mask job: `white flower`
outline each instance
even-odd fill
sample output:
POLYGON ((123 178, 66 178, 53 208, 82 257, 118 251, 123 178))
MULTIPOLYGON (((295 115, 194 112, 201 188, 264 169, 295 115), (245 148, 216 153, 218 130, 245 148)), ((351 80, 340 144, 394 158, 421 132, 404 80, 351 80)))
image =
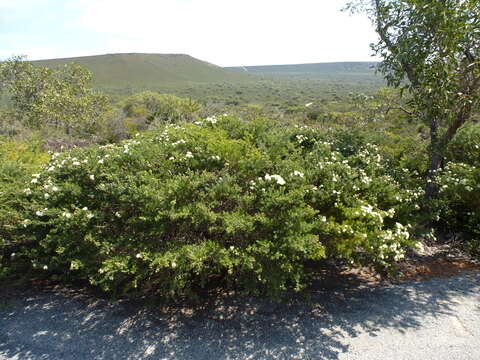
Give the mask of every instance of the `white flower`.
POLYGON ((79 166, 80 164, 80 162, 76 161, 75 160, 72 164, 75 166, 79 166))
POLYGON ((39 179, 35 178, 31 180, 31 183, 35 184, 36 182, 37 184, 38 180, 39 179))
POLYGON ((13 257, 11 258, 15 257, 16 254, 13 252, 13 254, 12 252, 10 256, 13 257))
POLYGON ((137 253, 136 256, 136 258, 140 258, 143 256, 139 253, 137 253))
POLYGON ((171 161, 175 160, 175 159, 173 156, 168 159, 171 161))
POLYGON ((50 194, 46 193, 44 195, 45 200, 46 199, 50 198, 50 194))
POLYGON ((82 210, 84 211, 88 211, 88 207, 83 207, 82 210))
POLYGON ((40 174, 32 174, 32 177, 36 178, 40 177, 40 174))
POLYGON ((93 180, 91 181, 95 180, 95 176, 93 174, 89 176, 90 180, 93 180))
POLYGON ((99 164, 103 164, 104 163, 104 159, 100 159, 98 162, 99 164))
POLYGON ((115 215, 117 218, 121 218, 122 215, 117 211, 116 213, 115 211, 115 215))
POLYGON ((304 177, 304 174, 296 170, 290 175, 297 176, 298 176, 302 178, 304 177))
POLYGON ((193 158, 194 157, 192 153, 191 152, 187 152, 186 157, 187 158, 193 158))
POLYGON ((37 210, 35 214, 40 217, 41 216, 45 215, 44 214, 43 211, 39 210, 38 211, 37 210))
POLYGON ((68 212, 67 213, 66 211, 62 213, 63 216, 67 218, 71 218, 72 214, 68 212))
POLYGON ((51 172, 51 171, 55 170, 55 166, 52 166, 48 168, 47 171, 51 172))
POLYGON ((31 195, 32 193, 31 189, 29 188, 28 188, 24 190, 24 193, 27 195, 31 195))
POLYGON ((176 262, 172 262, 171 266, 173 267, 171 268, 176 268, 177 266, 176 262))
POLYGON ((59 188, 55 186, 53 186, 51 190, 54 192, 58 192, 59 190, 59 188))
POLYGON ((210 116, 212 117, 207 117, 205 120, 205 121, 211 123, 209 124, 213 124, 217 123, 217 120, 215 116, 210 116))
POLYGON ((43 270, 47 270, 48 268, 47 264, 46 266, 45 264, 43 267, 43 270))
POLYGON ((87 216, 88 219, 90 219, 94 217, 94 214, 92 213, 88 213, 87 216))
POLYGON ((273 180, 277 182, 277 184, 282 185, 286 184, 285 180, 279 175, 272 175, 266 174, 264 179, 270 181, 273 180))

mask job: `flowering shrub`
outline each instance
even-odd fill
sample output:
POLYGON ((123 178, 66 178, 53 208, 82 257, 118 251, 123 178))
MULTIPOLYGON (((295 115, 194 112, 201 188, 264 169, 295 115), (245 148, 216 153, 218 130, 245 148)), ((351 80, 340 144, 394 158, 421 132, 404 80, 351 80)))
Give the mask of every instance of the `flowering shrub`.
POLYGON ((478 195, 480 188, 480 127, 477 123, 463 126, 448 146, 449 159, 451 160, 439 174, 438 178, 440 189, 440 196, 437 208, 438 210, 437 219, 439 223, 447 232, 461 234, 468 243, 467 247, 473 255, 480 255, 480 198, 478 195))
MULTIPOLYGON (((313 130, 290 127, 273 127, 261 120, 244 123, 226 115, 184 125, 166 125, 161 129, 118 144, 92 147, 54 154, 46 167, 31 177, 22 191, 21 198, 30 205, 17 225, 18 239, 36 243, 35 247, 20 247, 15 255, 4 253, 14 268, 26 267, 75 279, 85 279, 107 291, 120 292, 155 292, 172 296, 191 292, 218 277, 250 293, 264 292, 275 297, 288 288, 301 289, 305 283, 304 261, 329 257, 386 268, 403 257, 405 249, 416 244, 409 236, 407 221, 421 192, 403 190, 398 182, 387 173, 384 161, 375 146, 367 145, 348 156, 336 151, 313 130)), ((7 246, 19 240, 12 238, 6 240, 7 246)))
MULTIPOLYGON (((25 180, 30 176, 31 172, 39 169, 39 167, 48 161, 48 154, 41 152, 39 142, 32 139, 27 143, 9 141, 0 139, 0 257, 3 247, 8 239, 16 238, 20 241, 23 237, 18 231, 18 225, 23 219, 25 215, 25 210, 29 205, 28 200, 19 195, 19 189, 23 189, 25 180)), ((0 275, 8 273, 8 269, 0 267, 0 275)))
POLYGON ((448 163, 446 167, 439 173, 438 179, 440 188, 439 211, 437 219, 446 230, 452 233, 459 233, 465 235, 467 238, 480 239, 480 197, 477 195, 480 190, 480 168, 474 165, 470 165, 463 163, 448 163))

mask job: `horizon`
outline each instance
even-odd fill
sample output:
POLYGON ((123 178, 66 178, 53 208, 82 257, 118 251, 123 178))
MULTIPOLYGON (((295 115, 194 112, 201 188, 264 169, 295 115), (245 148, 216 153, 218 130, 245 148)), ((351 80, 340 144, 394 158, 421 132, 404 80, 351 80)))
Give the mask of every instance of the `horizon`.
POLYGON ((266 64, 244 65, 239 65, 221 66, 207 61, 203 59, 196 58, 191 55, 183 53, 156 53, 134 52, 123 52, 121 53, 107 53, 97 54, 82 56, 73 56, 53 58, 37 59, 26 59, 33 62, 41 61, 64 60, 80 58, 97 57, 103 56, 126 55, 162 55, 166 56, 170 55, 181 56, 188 56, 201 61, 206 62, 219 67, 224 68, 249 67, 279 66, 295 66, 304 65, 327 64, 352 63, 378 63, 378 60, 362 61, 330 61, 320 62, 296 63, 274 64, 266 64))
POLYGON ((138 0, 134 5, 113 0, 29 0, 13 3, 9 0, 0 0, 0 38, 3 44, 0 54, 0 59, 6 59, 14 55, 26 55, 30 61, 124 53, 185 54, 222 67, 349 62, 374 62, 379 60, 371 55, 369 44, 377 40, 374 29, 366 17, 358 15, 352 16, 341 11, 344 0, 334 3, 319 3, 315 0, 268 0, 258 3, 253 0, 245 0, 241 3, 221 0, 165 0, 158 2, 147 0, 138 0))

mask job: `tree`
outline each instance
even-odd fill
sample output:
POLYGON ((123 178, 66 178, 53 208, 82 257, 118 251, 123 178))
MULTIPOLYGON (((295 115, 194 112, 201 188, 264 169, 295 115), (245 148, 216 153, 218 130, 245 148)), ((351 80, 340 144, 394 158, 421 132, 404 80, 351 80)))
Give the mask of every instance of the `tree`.
POLYGON ((418 117, 427 123, 430 129, 430 157, 426 195, 431 198, 437 196, 438 190, 435 179, 435 174, 442 166, 446 146, 465 123, 471 119, 480 102, 480 4, 477 0, 355 0, 349 2, 346 9, 367 13, 374 25, 379 37, 378 43, 372 45, 375 54, 383 59, 378 69, 385 77, 389 84, 411 92, 411 104, 418 117))
POLYGON ((0 64, 0 90, 7 94, 13 117, 27 127, 36 129, 46 126, 52 126, 64 129, 68 135, 73 130, 89 133, 101 122, 109 109, 109 105, 106 97, 96 92, 91 88, 92 76, 90 72, 78 65, 70 64, 54 69, 46 67, 36 66, 20 57, 15 57, 0 64))

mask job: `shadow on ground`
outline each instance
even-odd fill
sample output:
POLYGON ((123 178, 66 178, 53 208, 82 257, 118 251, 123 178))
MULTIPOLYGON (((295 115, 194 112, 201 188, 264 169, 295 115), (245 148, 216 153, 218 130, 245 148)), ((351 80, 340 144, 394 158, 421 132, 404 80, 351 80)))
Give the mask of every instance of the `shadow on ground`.
POLYGON ((374 336, 382 329, 388 328, 401 333, 420 327, 424 318, 451 315, 454 307, 463 297, 478 296, 480 288, 480 272, 470 272, 451 278, 384 286, 363 285, 348 281, 337 287, 317 284, 310 303, 278 304, 254 298, 232 297, 218 299, 207 307, 194 309, 186 307, 148 308, 140 304, 128 303, 113 304, 73 290, 57 289, 12 298, 0 308, 0 358, 13 359, 163 359, 337 359, 349 350, 348 340, 364 333, 374 336))

